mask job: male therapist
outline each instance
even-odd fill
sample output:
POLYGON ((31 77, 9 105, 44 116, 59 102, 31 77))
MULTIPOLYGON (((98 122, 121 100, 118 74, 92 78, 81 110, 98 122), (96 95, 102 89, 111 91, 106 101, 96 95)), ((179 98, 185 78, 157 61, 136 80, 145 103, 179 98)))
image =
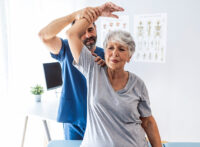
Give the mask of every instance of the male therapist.
MULTIPOLYGON (((84 76, 72 65, 73 58, 71 53, 67 39, 58 38, 57 34, 67 26, 72 23, 76 23, 75 20, 84 17, 88 19, 93 16, 88 17, 87 12, 92 11, 88 6, 87 8, 80 10, 66 16, 57 19, 53 21, 46 26, 39 32, 39 36, 43 42, 48 48, 50 52, 52 57, 60 62, 62 69, 62 76, 63 84, 58 112, 57 121, 63 123, 64 134, 66 140, 82 140, 83 138, 86 126, 86 113, 87 101, 86 103, 87 95, 87 91, 86 80, 84 76)), ((105 64, 103 60, 104 58, 104 52, 102 48, 96 47, 97 33, 95 24, 91 24, 88 28, 85 33, 81 38, 84 44, 91 52, 95 56, 97 56, 95 60, 99 64, 103 66, 105 64)))

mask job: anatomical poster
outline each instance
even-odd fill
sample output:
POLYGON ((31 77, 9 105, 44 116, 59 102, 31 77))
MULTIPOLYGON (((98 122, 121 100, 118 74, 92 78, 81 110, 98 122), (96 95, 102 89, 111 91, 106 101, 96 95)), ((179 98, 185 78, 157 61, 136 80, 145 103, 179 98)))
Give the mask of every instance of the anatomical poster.
POLYGON ((133 34, 136 45, 136 50, 133 57, 134 57, 133 60, 137 62, 149 62, 160 63, 164 63, 166 59, 166 53, 167 25, 167 14, 165 13, 161 13, 157 14, 134 15, 134 30, 133 34))

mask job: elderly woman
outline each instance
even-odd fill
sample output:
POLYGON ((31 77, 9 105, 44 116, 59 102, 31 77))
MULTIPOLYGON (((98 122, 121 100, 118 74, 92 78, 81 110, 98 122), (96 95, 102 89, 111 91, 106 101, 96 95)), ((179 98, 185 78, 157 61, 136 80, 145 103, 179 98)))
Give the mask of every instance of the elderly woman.
POLYGON ((115 31, 108 34, 104 42, 105 58, 106 66, 102 67, 93 61, 95 58, 81 42, 81 37, 86 30, 86 28, 100 16, 118 17, 111 12, 118 11, 123 11, 123 9, 111 3, 107 3, 99 7, 91 8, 86 9, 85 15, 76 22, 67 32, 69 43, 74 59, 74 65, 83 73, 87 80, 88 91, 87 104, 87 125, 85 135, 81 147, 147 147, 148 145, 145 136, 145 131, 150 141, 150 142, 153 147, 161 147, 161 142, 157 126, 151 112, 147 90, 143 81, 133 73, 124 70, 125 64, 130 61, 132 55, 135 49, 135 44, 130 34, 123 31, 115 31))

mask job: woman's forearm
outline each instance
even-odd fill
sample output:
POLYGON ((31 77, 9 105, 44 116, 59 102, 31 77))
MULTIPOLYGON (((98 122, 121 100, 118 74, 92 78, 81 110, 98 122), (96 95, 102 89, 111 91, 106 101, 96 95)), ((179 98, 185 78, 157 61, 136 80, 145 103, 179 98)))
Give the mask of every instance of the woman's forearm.
POLYGON ((149 116, 151 117, 141 118, 142 122, 142 126, 144 129, 147 135, 151 145, 153 146, 151 147, 162 147, 161 140, 157 125, 153 117, 154 116, 149 116))
POLYGON ((98 7, 94 8, 89 7, 84 9, 83 16, 81 19, 77 20, 76 21, 74 25, 66 32, 68 39, 71 51, 75 61, 78 63, 80 54, 83 46, 83 44, 81 40, 81 38, 84 34, 91 23, 92 24, 100 15, 100 10, 99 12, 98 7))
POLYGON ((85 32, 85 31, 89 25, 88 21, 87 20, 83 18, 84 19, 81 19, 77 21, 76 22, 67 32, 67 36, 69 44, 71 51, 73 57, 77 64, 79 62, 79 58, 83 45, 82 40, 81 42, 81 37, 85 32))
POLYGON ((68 38, 75 36, 79 38, 80 40, 81 38, 81 37, 85 32, 87 28, 88 28, 90 24, 87 20, 88 19, 83 18, 82 19, 76 20, 75 24, 69 29, 68 29, 66 33, 68 38))
POLYGON ((100 12, 99 7, 88 7, 83 10, 81 16, 82 14, 81 19, 76 20, 75 24, 67 31, 67 34, 68 36, 73 35, 78 35, 79 38, 81 38, 81 37, 86 31, 86 30, 89 26, 91 24, 100 16, 100 12))

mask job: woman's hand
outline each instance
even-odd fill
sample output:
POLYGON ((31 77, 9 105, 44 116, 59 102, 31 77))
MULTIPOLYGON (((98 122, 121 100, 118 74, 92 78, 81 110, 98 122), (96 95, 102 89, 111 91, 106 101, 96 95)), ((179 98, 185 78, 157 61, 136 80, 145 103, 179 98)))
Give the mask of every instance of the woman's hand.
POLYGON ((99 8, 101 12, 101 16, 105 17, 109 17, 118 18, 118 16, 114 14, 111 13, 119 11, 124 11, 124 9, 123 8, 118 6, 111 2, 108 2, 98 7, 99 8))

